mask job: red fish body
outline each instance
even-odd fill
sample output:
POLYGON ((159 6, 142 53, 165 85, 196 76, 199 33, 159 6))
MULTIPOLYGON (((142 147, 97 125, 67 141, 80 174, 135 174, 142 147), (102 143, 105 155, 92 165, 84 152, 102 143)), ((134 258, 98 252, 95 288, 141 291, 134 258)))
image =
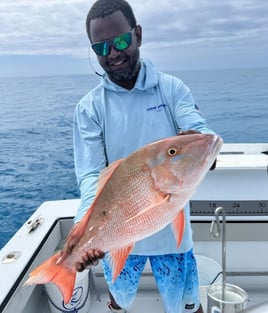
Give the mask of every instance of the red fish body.
MULTIPOLYGON (((190 198, 213 163, 219 152, 222 144, 221 137, 205 134, 195 134, 184 136, 175 136, 149 144, 135 152, 128 157, 111 164, 101 175, 95 200, 81 221, 71 232, 77 239, 72 250, 68 256, 62 259, 59 253, 50 258, 30 273, 30 278, 26 281, 25 285, 52 282, 59 287, 63 295, 65 303, 68 303, 72 295, 76 275, 75 264, 80 261, 83 252, 92 249, 98 249, 110 253, 114 280, 119 275, 129 254, 137 241, 144 239, 162 229, 168 224, 172 222, 175 237, 179 246, 183 236, 184 226, 184 214, 183 207, 190 198)), ((65 244, 70 244, 70 234, 65 244)))

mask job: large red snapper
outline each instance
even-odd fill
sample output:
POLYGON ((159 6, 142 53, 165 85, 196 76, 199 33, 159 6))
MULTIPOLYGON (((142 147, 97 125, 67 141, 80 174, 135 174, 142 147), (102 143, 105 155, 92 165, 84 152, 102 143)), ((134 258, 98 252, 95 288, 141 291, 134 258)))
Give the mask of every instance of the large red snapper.
POLYGON ((31 272, 26 285, 52 282, 56 284, 62 292, 65 303, 70 301, 74 287, 76 274, 75 265, 81 258, 82 253, 89 249, 99 249, 110 254, 114 281, 121 271, 129 254, 137 241, 147 237, 162 229, 168 224, 172 222, 175 237, 179 246, 183 236, 184 228, 184 212, 183 207, 190 198, 216 158, 222 145, 221 137, 205 134, 192 134, 194 135, 178 136, 172 137, 149 144, 135 152, 128 157, 112 164, 101 174, 97 193, 94 201, 81 221, 71 232, 78 240, 74 243, 70 243, 70 234, 65 245, 75 245, 67 257, 63 258, 57 253, 31 272))

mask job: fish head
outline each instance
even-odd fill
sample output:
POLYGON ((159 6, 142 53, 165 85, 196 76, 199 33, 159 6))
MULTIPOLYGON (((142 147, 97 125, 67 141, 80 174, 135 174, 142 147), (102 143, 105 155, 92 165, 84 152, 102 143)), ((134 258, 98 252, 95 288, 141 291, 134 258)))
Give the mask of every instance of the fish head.
POLYGON ((147 146, 147 164, 151 171, 151 174, 157 188, 165 193, 172 194, 183 191, 191 193, 198 185, 212 165, 216 158, 221 148, 223 142, 221 138, 218 136, 210 134, 192 134, 190 135, 176 136, 167 138, 153 143, 147 146))

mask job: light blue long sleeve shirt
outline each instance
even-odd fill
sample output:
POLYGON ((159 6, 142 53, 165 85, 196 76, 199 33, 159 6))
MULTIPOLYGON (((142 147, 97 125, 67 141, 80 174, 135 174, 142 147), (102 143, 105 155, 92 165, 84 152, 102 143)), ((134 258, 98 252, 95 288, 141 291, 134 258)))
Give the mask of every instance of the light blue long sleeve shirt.
MULTIPOLYGON (((195 129, 203 133, 214 133, 207 126, 205 121, 196 105, 189 89, 180 79, 160 72, 147 60, 141 60, 141 68, 135 85, 132 90, 127 90, 113 83, 107 76, 103 77, 100 84, 81 99, 76 108, 74 120, 74 157, 76 174, 81 194, 81 202, 74 221, 78 223, 94 199, 96 191, 96 184, 101 170, 112 162, 127 156, 139 148, 153 141, 176 135, 179 130, 195 129)), ((193 247, 189 205, 185 206, 186 219, 186 226, 181 246, 177 248, 175 239, 170 225, 152 236, 136 243, 132 254, 149 255, 157 255, 171 253, 181 253, 189 250, 193 247)))

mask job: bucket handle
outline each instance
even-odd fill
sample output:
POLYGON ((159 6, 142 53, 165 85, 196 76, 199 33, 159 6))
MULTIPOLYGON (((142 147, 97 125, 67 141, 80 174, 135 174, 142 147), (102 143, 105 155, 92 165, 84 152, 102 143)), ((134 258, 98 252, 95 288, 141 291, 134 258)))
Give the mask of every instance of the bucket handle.
POLYGON ((219 272, 218 272, 214 278, 210 283, 209 285, 211 285, 215 283, 215 281, 224 273, 221 271, 219 272))

